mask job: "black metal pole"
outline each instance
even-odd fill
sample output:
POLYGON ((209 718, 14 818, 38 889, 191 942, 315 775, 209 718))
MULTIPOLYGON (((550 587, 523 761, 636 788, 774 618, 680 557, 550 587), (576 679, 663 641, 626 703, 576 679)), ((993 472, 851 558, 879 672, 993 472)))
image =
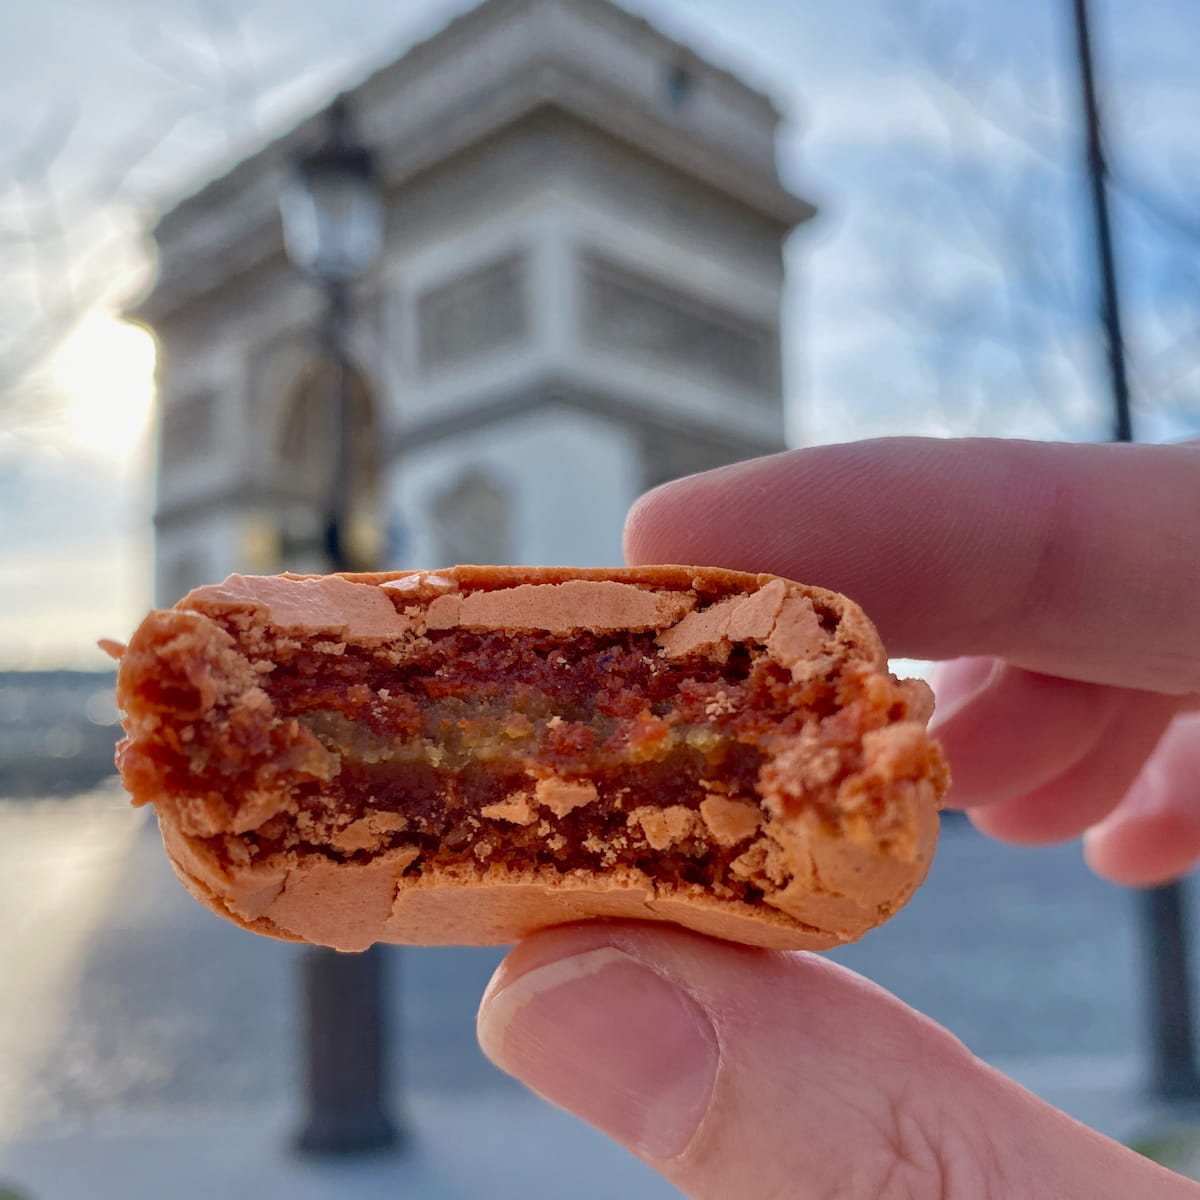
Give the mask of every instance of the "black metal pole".
POLYGON ((302 972, 305 1023, 303 1031, 306 1113, 295 1144, 305 1155, 325 1157, 377 1151, 395 1145, 400 1138, 387 1106, 388 1076, 386 1060, 384 962, 381 947, 376 946, 360 954, 343 954, 321 947, 307 947, 303 953, 302 972))
POLYGON ((1139 892, 1139 903, 1142 914, 1143 939, 1147 944, 1148 1015, 1152 1040, 1151 1089, 1155 1095, 1168 1100, 1200 1100, 1200 1077, 1197 1073, 1193 1029, 1193 1004, 1190 982, 1190 947, 1186 913, 1187 893, 1182 881, 1139 892))
MULTIPOLYGON (((314 1156, 344 1155, 380 1150, 397 1144, 401 1135, 390 1113, 386 1026, 386 988, 384 950, 378 945, 360 954, 343 954, 321 947, 307 947, 302 960, 303 1044, 306 1113, 295 1144, 302 1153, 314 1156)), ((353 482, 353 416, 348 351, 349 293, 345 283, 329 283, 326 349, 334 371, 331 422, 334 465, 324 531, 325 546, 332 571, 344 571, 354 567, 346 537, 353 482)))
POLYGON ((326 284, 327 306, 325 349, 333 374, 331 391, 330 432, 333 451, 333 468, 325 516, 324 541, 329 569, 334 572, 350 571, 353 567, 347 536, 352 493, 353 449, 353 418, 351 394, 351 368, 347 347, 350 313, 350 297, 347 283, 332 281, 326 284))
MULTIPOLYGON (((1150 1085, 1154 1094, 1165 1099, 1200 1099, 1200 1077, 1196 1069, 1185 885, 1180 881, 1139 893, 1138 899, 1147 966, 1147 1012, 1152 1054, 1150 1085)), ((1079 71, 1086 130, 1086 157, 1101 294, 1101 315, 1105 331, 1114 417, 1113 441, 1133 441, 1130 399, 1108 196, 1108 167, 1104 147, 1088 13, 1087 0, 1072 0, 1079 71)))
POLYGON ((1128 379, 1107 191, 1108 169, 1103 142, 1087 5, 1087 0, 1073 0, 1078 60, 1085 120, 1085 151, 1101 290, 1101 315, 1105 330, 1111 390, 1114 407, 1114 440, 1120 442, 1133 441, 1128 379))

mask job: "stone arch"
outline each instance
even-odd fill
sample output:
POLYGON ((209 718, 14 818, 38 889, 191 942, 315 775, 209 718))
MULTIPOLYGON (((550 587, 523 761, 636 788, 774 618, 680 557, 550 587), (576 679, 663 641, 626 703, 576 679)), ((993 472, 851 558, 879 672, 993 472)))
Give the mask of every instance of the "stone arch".
MULTIPOLYGON (((309 361, 293 378, 277 410, 269 450, 281 538, 283 568, 300 571, 327 571, 322 540, 334 475, 336 438, 334 399, 339 382, 335 366, 325 358, 309 361)), ((373 569, 380 549, 383 462, 381 452, 380 406, 365 374, 352 365, 349 374, 348 390, 351 419, 351 498, 347 541, 354 569, 373 569)))
POLYGON ((430 525, 437 566, 464 564, 505 564, 513 561, 515 556, 515 538, 513 504, 510 489, 488 471, 475 465, 464 470, 453 483, 435 496, 430 508, 430 525))

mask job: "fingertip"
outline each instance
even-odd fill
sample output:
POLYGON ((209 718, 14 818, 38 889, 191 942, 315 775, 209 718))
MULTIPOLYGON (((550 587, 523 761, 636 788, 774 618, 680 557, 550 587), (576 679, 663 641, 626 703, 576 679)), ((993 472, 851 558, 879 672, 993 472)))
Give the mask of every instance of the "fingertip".
POLYGON ((962 657, 934 664, 930 680, 935 696, 935 711, 930 723, 930 732, 935 733, 938 727, 986 687, 1005 667, 1000 660, 989 657, 962 657))
POLYGON ((652 552, 664 502, 673 484, 667 482, 641 495, 632 505, 625 519, 622 540, 625 561, 632 566, 651 564, 658 561, 658 557, 652 552))
MULTIPOLYGON (((1080 702, 1079 716, 1087 717, 1089 698, 1097 703, 1097 716, 1114 700, 1107 721, 1100 721, 1090 736, 1094 746, 1052 779, 1029 790, 978 806, 966 805, 969 817, 978 829, 992 837, 1014 845, 1039 846, 1071 839, 1098 825, 1144 791, 1146 778, 1142 771, 1173 719, 1175 701, 1170 697, 1131 692, 1117 693, 1059 681, 1059 685, 1068 688, 1059 698, 1073 693, 1080 702)), ((1080 733, 1087 733, 1086 720, 1077 727, 1080 733)), ((954 755, 949 756, 953 772, 954 755)))
POLYGON ((1018 809, 1014 812, 1013 801, 1000 801, 992 804, 968 807, 963 810, 971 824, 980 832, 992 839, 1009 845, 1034 848, 1055 843, 1071 835, 1058 833, 1057 829, 1049 831, 1036 822, 1031 825, 1023 809, 1018 809))
POLYGON ((721 551, 729 539, 711 538, 712 529, 721 525, 721 514, 733 501, 743 498, 746 483, 753 491, 753 479, 757 472, 770 469, 772 458, 741 461, 665 482, 648 491, 635 500, 627 515, 623 533, 623 550, 626 561, 631 566, 667 563, 720 566, 729 565, 721 551))
POLYGON ((1200 861, 1200 829, 1194 820, 1178 812, 1164 811, 1125 819, 1118 813, 1112 819, 1086 832, 1083 839, 1084 861, 1097 876, 1117 885, 1142 888, 1161 886, 1185 875, 1200 861))
POLYGON ((1089 830, 1084 839, 1085 859, 1097 874, 1113 882, 1131 886, 1155 886, 1183 876, 1200 861, 1200 813, 1197 809, 1197 780, 1200 776, 1200 713, 1185 711, 1174 719, 1123 800, 1110 817, 1089 830))
POLYGON ((621 947, 613 927, 580 934, 546 935, 505 962, 486 991, 477 1022, 480 1046, 494 1063, 552 1102, 573 1112, 650 1161, 669 1161, 686 1149, 709 1108, 718 1072, 721 1047, 706 1009, 686 988, 621 947))

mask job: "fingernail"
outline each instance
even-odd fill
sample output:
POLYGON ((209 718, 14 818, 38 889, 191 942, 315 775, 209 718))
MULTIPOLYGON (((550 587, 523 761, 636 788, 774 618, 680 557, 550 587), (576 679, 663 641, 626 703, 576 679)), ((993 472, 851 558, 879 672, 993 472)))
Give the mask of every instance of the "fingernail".
POLYGON ((547 1099, 571 1111, 635 1151, 656 1159, 670 1159, 686 1149, 708 1108, 717 1071, 719 1051, 715 1031, 705 1011, 689 994, 616 948, 602 947, 534 969, 485 996, 479 1019, 479 1044, 494 1062, 547 1099))

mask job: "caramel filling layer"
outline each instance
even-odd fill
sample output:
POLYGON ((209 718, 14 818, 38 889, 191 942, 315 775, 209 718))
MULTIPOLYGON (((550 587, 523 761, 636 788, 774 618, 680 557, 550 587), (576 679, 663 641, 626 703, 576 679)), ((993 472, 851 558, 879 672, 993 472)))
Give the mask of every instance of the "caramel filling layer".
MULTIPOLYGON (((287 779, 288 805, 239 836, 213 839, 242 861, 296 850, 359 862, 399 845, 419 850, 407 873, 462 863, 571 871, 637 867, 662 883, 700 883, 719 895, 753 902, 789 881, 770 833, 770 821, 801 806, 834 823, 839 782, 862 765, 862 733, 904 715, 901 695, 893 712, 858 695, 861 675, 816 672, 799 681, 764 652, 740 646, 708 656, 667 657, 651 632, 563 635, 453 629, 377 649, 300 638, 261 648, 260 679, 270 707, 270 728, 258 734, 264 746, 307 739, 324 756, 325 770, 287 779), (763 786, 773 756, 803 741, 819 769, 781 789, 763 786)), ((212 780, 240 768, 201 738, 184 749, 191 775, 206 774, 227 796, 254 793, 262 778, 212 780)), ((253 663, 256 649, 240 647, 253 663)))

